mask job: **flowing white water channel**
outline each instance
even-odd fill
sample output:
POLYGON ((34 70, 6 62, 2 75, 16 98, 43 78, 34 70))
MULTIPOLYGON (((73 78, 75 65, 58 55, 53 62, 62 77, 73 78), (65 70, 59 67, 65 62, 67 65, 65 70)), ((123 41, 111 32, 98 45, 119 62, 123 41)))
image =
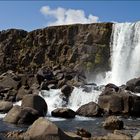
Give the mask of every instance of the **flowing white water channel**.
MULTIPOLYGON (((92 101, 97 102, 98 100, 99 94, 100 96, 101 91, 93 90, 92 91, 88 93, 83 91, 83 89, 81 88, 74 88, 73 92, 72 92, 68 102, 67 107, 73 109, 75 111, 81 106, 92 101)), ((51 111, 55 109, 56 108, 62 107, 65 104, 61 97, 61 91, 59 90, 54 90, 52 89, 48 91, 43 91, 40 93, 40 97, 41 96, 44 98, 48 105, 48 115, 51 116, 51 111)))
POLYGON ((110 75, 107 79, 106 81, 109 82, 111 82, 118 85, 125 84, 128 80, 136 77, 140 77, 140 22, 135 22, 137 23, 118 23, 114 24, 113 29, 112 36, 111 49, 111 63, 112 69, 110 75))

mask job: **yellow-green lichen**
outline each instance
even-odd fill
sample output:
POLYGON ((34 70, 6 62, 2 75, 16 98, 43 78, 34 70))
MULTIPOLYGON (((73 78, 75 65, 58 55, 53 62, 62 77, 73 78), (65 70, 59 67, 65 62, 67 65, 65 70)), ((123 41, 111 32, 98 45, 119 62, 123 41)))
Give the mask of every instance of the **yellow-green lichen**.
POLYGON ((99 64, 101 61, 101 56, 98 52, 95 56, 95 64, 99 64))

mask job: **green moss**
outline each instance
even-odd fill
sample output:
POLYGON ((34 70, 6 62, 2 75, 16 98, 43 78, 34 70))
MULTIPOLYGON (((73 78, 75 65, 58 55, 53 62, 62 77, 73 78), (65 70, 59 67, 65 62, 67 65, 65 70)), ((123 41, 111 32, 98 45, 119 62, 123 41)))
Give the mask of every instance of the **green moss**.
POLYGON ((100 53, 97 53, 95 56, 95 64, 99 64, 101 61, 101 57, 100 53))
POLYGON ((85 68, 88 72, 92 71, 95 65, 95 64, 89 61, 88 62, 84 62, 83 64, 85 68))
POLYGON ((18 39, 17 38, 16 43, 20 43, 21 41, 22 40, 18 39))

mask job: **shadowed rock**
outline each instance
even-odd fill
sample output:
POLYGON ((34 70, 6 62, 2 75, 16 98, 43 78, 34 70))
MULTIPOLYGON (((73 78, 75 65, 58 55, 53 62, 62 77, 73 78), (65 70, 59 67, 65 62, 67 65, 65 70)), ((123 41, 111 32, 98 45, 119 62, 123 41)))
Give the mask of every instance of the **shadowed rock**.
POLYGON ((56 109, 51 112, 52 116, 56 117, 69 118, 74 118, 76 114, 73 110, 66 108, 58 108, 56 109))
POLYGON ((42 116, 46 116, 47 112, 47 104, 43 98, 41 96, 37 95, 33 94, 35 95, 32 94, 31 95, 27 95, 23 97, 21 106, 24 107, 30 107, 38 111, 39 115, 42 116))
POLYGON ((38 140, 82 140, 81 138, 77 137, 71 137, 67 135, 59 128, 53 123, 46 119, 41 117, 42 118, 40 118, 37 120, 30 126, 25 134, 25 138, 27 139, 38 140))
POLYGON ((90 102, 90 103, 83 105, 76 111, 77 114, 82 116, 91 117, 98 117, 102 115, 102 110, 99 106, 99 105, 93 102, 90 102))
POLYGON ((118 119, 117 116, 108 116, 110 117, 106 118, 104 123, 103 126, 105 129, 115 130, 116 129, 123 129, 124 125, 122 120, 118 119))

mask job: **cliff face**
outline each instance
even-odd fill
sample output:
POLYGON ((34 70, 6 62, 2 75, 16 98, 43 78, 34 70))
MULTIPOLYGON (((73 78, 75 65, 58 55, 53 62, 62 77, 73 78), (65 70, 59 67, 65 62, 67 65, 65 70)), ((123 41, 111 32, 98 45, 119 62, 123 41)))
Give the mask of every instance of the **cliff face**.
POLYGON ((105 71, 109 69, 110 47, 109 48, 110 42, 110 38, 112 30, 112 23, 96 23, 92 24, 80 25, 82 24, 62 26, 50 27, 42 29, 35 30, 31 32, 28 32, 21 30, 12 29, 0 32, 0 66, 1 64, 0 71, 1 73, 6 71, 10 69, 15 71, 22 72, 36 72, 38 68, 43 65, 52 66, 60 65, 66 67, 70 67, 74 69, 78 69, 83 71, 90 72, 105 71))

